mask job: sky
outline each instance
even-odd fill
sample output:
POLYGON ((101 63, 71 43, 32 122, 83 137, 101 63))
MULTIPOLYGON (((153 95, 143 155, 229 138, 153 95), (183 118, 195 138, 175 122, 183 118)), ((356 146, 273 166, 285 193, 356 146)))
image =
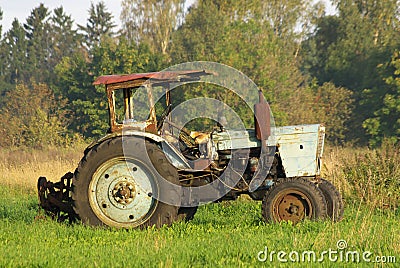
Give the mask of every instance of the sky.
MULTIPOLYGON (((2 26, 2 33, 4 33, 11 28, 11 24, 15 17, 19 20, 20 23, 24 23, 33 9, 37 7, 42 3, 50 10, 52 10, 62 5, 66 14, 71 16, 76 24, 86 25, 91 2, 95 4, 101 0, 66 0, 62 1, 54 0, 0 0, 0 7, 3 12, 3 20, 0 22, 2 26)), ((114 17, 114 21, 118 27, 121 26, 120 17, 121 9, 121 0, 104 0, 108 11, 112 13, 114 17)), ((332 7, 328 7, 327 13, 331 14, 334 12, 332 7)), ((329 0, 322 0, 327 3, 329 0)), ((193 2, 193 0, 188 0, 188 2, 193 2)))
MULTIPOLYGON (((37 7, 42 3, 51 11, 58 7, 63 6, 65 14, 71 15, 76 24, 86 25, 87 18, 89 17, 89 10, 92 1, 95 5, 100 0, 66 0, 62 1, 56 0, 0 0, 0 7, 3 12, 3 19, 0 24, 4 26, 1 32, 5 33, 10 28, 15 17, 19 20, 20 23, 24 23, 33 9, 37 7)), ((121 12, 121 0, 103 0, 109 12, 113 14, 115 23, 119 26, 121 25, 119 17, 121 12)))

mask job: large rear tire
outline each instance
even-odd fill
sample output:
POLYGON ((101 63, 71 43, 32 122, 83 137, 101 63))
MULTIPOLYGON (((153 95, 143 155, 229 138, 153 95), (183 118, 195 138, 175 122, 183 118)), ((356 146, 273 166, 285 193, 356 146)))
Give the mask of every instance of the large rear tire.
POLYGON ((196 206, 194 207, 183 207, 179 208, 178 215, 179 219, 184 220, 187 222, 188 222, 194 219, 194 217, 198 209, 198 207, 196 206))
POLYGON ((154 225, 158 227, 172 224, 177 218, 180 195, 177 185, 179 185, 177 169, 169 163, 161 149, 155 144, 138 137, 117 137, 102 142, 89 150, 82 159, 74 174, 72 197, 74 201, 74 209, 84 224, 95 226, 106 226, 118 228, 142 228, 154 225))
POLYGON ((283 178, 274 183, 265 195, 262 204, 262 212, 264 219, 268 222, 273 222, 290 221, 296 224, 297 223, 305 219, 322 219, 326 217, 327 211, 327 205, 323 194, 319 188, 312 182, 304 178, 283 178))

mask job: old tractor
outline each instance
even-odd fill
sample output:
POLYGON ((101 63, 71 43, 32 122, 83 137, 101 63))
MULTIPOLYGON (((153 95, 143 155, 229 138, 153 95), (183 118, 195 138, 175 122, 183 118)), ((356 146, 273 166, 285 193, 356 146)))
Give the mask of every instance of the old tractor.
POLYGON ((88 146, 75 172, 66 174, 55 184, 44 177, 39 177, 38 188, 40 206, 50 215, 59 219, 81 220, 85 224, 92 226, 106 226, 120 228, 130 228, 169 225, 175 221, 192 219, 201 204, 226 200, 234 200, 245 193, 255 200, 262 200, 262 216, 268 222, 290 221, 296 223, 305 219, 322 219, 329 218, 335 222, 343 217, 343 203, 339 192, 329 181, 321 178, 321 162, 326 128, 322 124, 275 127, 271 123, 270 109, 261 91, 257 92, 258 102, 254 104, 254 128, 237 130, 219 123, 208 133, 193 132, 175 123, 172 116, 174 91, 170 86, 178 83, 195 82, 203 77, 217 74, 201 70, 188 70, 120 75, 101 76, 95 80, 94 85, 104 86, 107 94, 109 114, 109 131, 104 137, 88 146), (147 109, 147 114, 138 115, 135 110, 141 105, 147 109), (163 99, 154 100, 155 92, 162 92, 163 99))

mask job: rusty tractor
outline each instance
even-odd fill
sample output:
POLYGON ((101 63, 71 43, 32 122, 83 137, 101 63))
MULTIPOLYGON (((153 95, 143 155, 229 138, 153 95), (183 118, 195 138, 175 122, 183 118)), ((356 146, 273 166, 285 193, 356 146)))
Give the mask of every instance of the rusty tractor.
POLYGON ((321 177, 321 162, 326 128, 322 124, 276 127, 271 124, 271 112, 262 92, 255 93, 259 100, 254 105, 254 127, 250 129, 231 129, 226 122, 218 123, 211 132, 193 132, 173 121, 172 109, 174 91, 170 88, 175 84, 196 82, 205 77, 217 74, 201 70, 100 76, 95 80, 94 85, 105 87, 108 100, 109 118, 109 130, 106 135, 86 148, 84 155, 74 173, 70 172, 54 183, 41 176, 38 181, 38 191, 40 206, 50 215, 61 220, 80 221, 91 226, 106 226, 120 228, 143 228, 149 226, 169 225, 178 220, 192 220, 200 204, 234 199, 245 193, 255 200, 262 200, 262 216, 268 222, 290 221, 296 223, 305 219, 315 220, 329 218, 335 222, 343 217, 343 203, 340 194, 333 184, 321 177), (145 107, 146 113, 135 112, 140 106, 145 107), (162 98, 155 100, 155 92, 162 93, 162 98))

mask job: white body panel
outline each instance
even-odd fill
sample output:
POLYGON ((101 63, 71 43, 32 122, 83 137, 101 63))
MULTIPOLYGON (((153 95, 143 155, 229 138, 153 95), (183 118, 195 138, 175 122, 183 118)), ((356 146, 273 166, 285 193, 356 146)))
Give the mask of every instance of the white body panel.
MULTIPOLYGON (((279 151, 284 169, 287 177, 312 176, 320 175, 321 160, 324 142, 325 128, 322 124, 314 124, 312 125, 303 125, 293 126, 275 127, 271 129, 272 134, 267 143, 270 146, 276 146, 279 151)), ((254 130, 240 131, 229 130, 219 133, 213 133, 212 138, 218 151, 246 148, 253 148, 262 146, 260 141, 256 139, 254 130)))

